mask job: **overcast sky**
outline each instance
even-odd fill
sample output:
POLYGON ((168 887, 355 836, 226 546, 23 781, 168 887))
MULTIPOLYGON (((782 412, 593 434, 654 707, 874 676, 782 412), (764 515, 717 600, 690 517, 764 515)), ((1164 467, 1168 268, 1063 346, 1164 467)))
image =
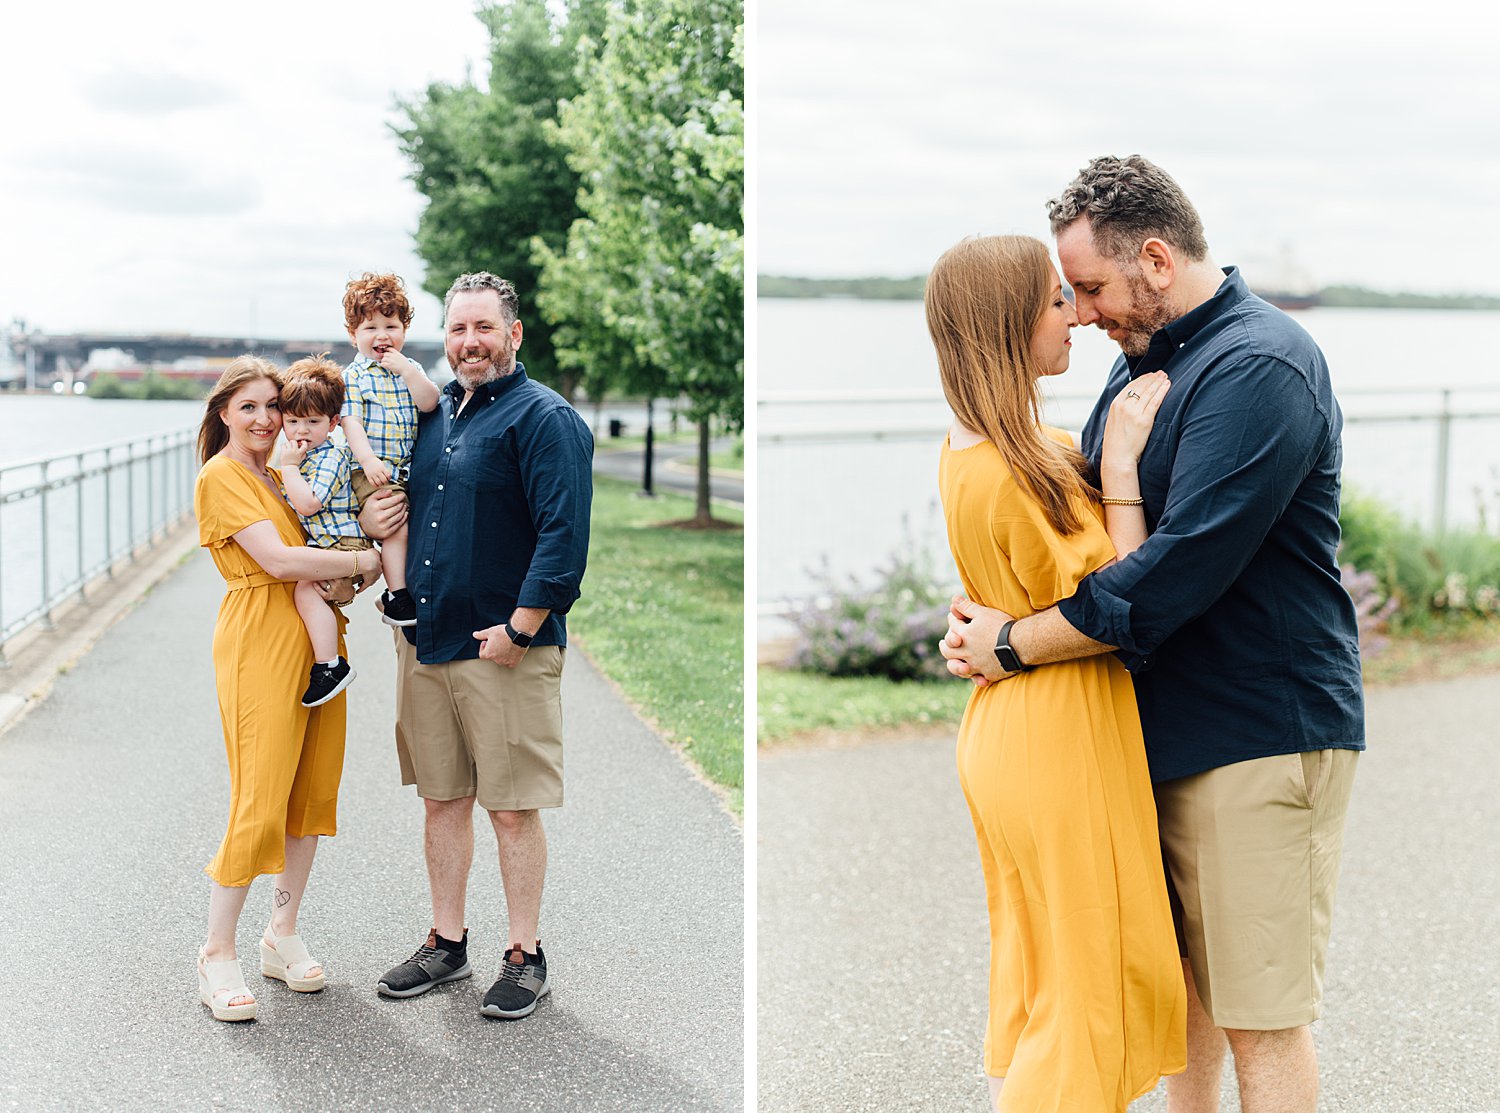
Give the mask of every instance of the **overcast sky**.
POLYGON ((939 253, 967 234, 1017 232, 1048 238, 1044 204, 1094 155, 1140 153, 1160 164, 1182 184, 1202 215, 1213 255, 1222 264, 1281 254, 1285 245, 1317 285, 1344 282, 1421 291, 1500 291, 1500 77, 1496 77, 1497 19, 1489 5, 1430 0, 1396 6, 1278 0, 1223 4, 1150 1, 1049 4, 963 0, 760 0, 759 11, 759 271, 822 276, 923 274, 939 253))
MULTIPOLYGON (((395 270, 418 294, 424 272, 411 247, 422 200, 405 177, 409 169, 389 131, 395 95, 419 93, 431 80, 459 80, 470 62, 480 80, 487 79, 487 37, 470 0, 270 1, 247 5, 160 0, 142 4, 77 0, 67 3, 23 2, 6 8, 0 94, 7 118, 0 163, 0 326, 16 315, 45 330, 130 329, 309 338, 342 334, 342 288, 349 277, 366 269, 395 270)), ((438 336, 440 305, 419 293, 413 334, 438 336)))

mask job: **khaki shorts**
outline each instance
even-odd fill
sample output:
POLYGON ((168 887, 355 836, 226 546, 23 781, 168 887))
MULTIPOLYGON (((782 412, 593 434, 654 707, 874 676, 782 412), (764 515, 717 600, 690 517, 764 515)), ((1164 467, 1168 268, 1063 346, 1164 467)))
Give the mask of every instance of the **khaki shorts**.
MULTIPOLYGON (((356 587, 353 575, 329 580, 330 593, 327 597, 329 602, 341 607, 348 605, 356 596, 356 587)), ((363 551, 372 548, 374 543, 370 538, 361 537, 341 537, 323 548, 332 551, 363 551)))
POLYGON ((1245 761, 1155 785, 1158 820, 1180 946, 1189 960, 1200 1000, 1215 1026, 1245 1030, 1282 1030, 1306 1025, 1320 1016, 1325 961, 1346 816, 1359 751, 1328 749, 1245 761))
MULTIPOLYGON (((358 509, 362 511, 368 499, 378 488, 368 480, 362 468, 357 467, 352 469, 350 476, 350 483, 358 505, 358 509)), ((408 470, 392 468, 393 479, 386 486, 404 491, 408 488, 404 479, 396 477, 398 472, 404 476, 408 470)))
POLYGON ((399 630, 395 634, 399 669, 396 740, 403 784, 415 785, 423 799, 452 800, 473 796, 488 811, 522 811, 563 805, 563 759, 560 681, 565 650, 558 646, 533 646, 513 670, 489 660, 475 659, 420 665, 415 649, 399 630))

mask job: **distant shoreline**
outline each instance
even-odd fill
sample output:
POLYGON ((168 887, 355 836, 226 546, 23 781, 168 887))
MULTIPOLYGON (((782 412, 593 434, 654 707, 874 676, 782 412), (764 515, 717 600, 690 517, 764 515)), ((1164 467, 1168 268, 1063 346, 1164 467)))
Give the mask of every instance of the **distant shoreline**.
MULTIPOLYGON (((765 298, 835 298, 864 300, 917 301, 922 300, 925 275, 906 278, 873 277, 831 279, 762 275, 758 277, 758 296, 765 298)), ((1429 295, 1406 292, 1386 292, 1358 286, 1331 285, 1297 299, 1309 301, 1308 307, 1349 308, 1400 308, 1478 310, 1500 310, 1500 297, 1474 294, 1429 295)), ((1288 295, 1274 292, 1266 296, 1273 301, 1288 295)))

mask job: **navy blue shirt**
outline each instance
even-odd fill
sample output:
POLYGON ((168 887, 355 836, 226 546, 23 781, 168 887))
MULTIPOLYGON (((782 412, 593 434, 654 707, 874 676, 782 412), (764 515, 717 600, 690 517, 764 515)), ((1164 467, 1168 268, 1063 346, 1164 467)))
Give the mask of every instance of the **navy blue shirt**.
POLYGON ((407 579, 417 606, 418 624, 403 629, 424 665, 477 657, 480 644, 473 633, 508 621, 517 606, 551 611, 532 644, 566 646, 565 614, 579 595, 587 557, 592 489, 592 433, 574 409, 555 391, 529 379, 519 362, 512 374, 478 388, 460 413, 465 391, 456 380, 446 385, 436 410, 421 414, 410 467, 407 579))
POLYGON ((1098 467, 1109 402, 1136 375, 1165 369, 1172 382, 1138 466, 1150 537, 1127 558, 1086 578, 1058 610, 1080 631, 1119 650, 1134 677, 1152 780, 1167 780, 1258 757, 1331 748, 1364 749, 1363 702, 1355 609, 1337 568, 1342 415, 1333 394, 1326 361, 1312 338, 1291 318, 1249 292, 1235 267, 1210 300, 1157 332, 1143 357, 1119 359, 1083 433, 1083 450, 1098 467))

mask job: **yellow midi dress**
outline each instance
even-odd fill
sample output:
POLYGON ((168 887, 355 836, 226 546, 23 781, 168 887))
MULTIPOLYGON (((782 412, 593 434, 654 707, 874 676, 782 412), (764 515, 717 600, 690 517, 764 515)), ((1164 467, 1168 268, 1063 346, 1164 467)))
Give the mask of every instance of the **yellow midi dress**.
MULTIPOLYGON (((335 835, 337 797, 343 763, 346 723, 346 695, 310 710, 299 703, 313 660, 311 643, 293 600, 294 581, 279 581, 266 573, 232 536, 257 521, 270 520, 285 545, 301 547, 307 542, 293 510, 242 464, 218 454, 205 464, 196 479, 194 503, 202 546, 208 548, 227 588, 215 629, 213 647, 217 692, 230 775, 230 808, 226 832, 216 855, 204 872, 224 886, 247 886, 257 875, 281 873, 285 864, 285 836, 335 835)), ((345 619, 339 614, 340 650, 345 619)), ((279 486, 280 472, 270 469, 279 486)))
MULTIPOLYGON (((1006 1078, 999 1107, 1007 1113, 1116 1112, 1185 1065, 1185 992, 1164 878, 1154 803, 1132 682, 1115 656, 1107 654, 1042 667, 972 693, 957 742, 957 765, 976 832, 987 892, 991 937, 989 1016, 984 1047, 985 1073, 1006 1078)), ((1072 595, 1080 580, 1115 556, 1098 509, 1079 498, 1086 526, 1068 537, 1053 529, 1038 503, 1018 485, 993 443, 985 441, 960 451, 944 444, 940 462, 940 488, 951 550, 968 598, 1022 618, 1072 595)))

